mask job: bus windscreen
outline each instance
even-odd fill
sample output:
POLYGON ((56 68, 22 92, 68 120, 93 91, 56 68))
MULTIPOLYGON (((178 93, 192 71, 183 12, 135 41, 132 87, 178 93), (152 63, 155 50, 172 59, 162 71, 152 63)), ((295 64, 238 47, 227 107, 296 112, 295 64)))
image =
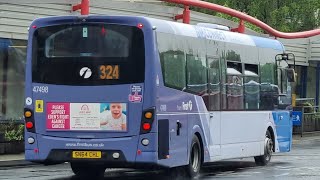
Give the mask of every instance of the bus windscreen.
POLYGON ((143 82, 144 78, 145 55, 144 44, 144 38, 142 30, 137 27, 124 25, 108 24, 89 23, 87 24, 69 24, 48 26, 39 28, 34 32, 32 43, 32 76, 33 82, 40 83, 63 85, 102 85, 121 84, 138 83, 143 82))

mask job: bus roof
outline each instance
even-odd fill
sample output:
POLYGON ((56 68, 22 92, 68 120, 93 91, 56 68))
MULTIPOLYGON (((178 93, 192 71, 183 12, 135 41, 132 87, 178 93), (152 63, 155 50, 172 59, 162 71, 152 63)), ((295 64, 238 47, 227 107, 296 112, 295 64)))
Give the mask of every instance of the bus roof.
POLYGON ((226 42, 239 44, 259 47, 262 48, 269 48, 284 51, 284 47, 282 43, 277 40, 268 38, 253 36, 234 32, 216 29, 210 28, 194 25, 192 25, 176 22, 167 21, 158 19, 151 18, 147 18, 153 26, 156 26, 158 32, 170 33, 178 35, 189 36, 197 38, 203 38, 226 42))
POLYGON ((254 36, 232 32, 223 30, 208 28, 206 27, 181 23, 152 18, 139 16, 116 16, 94 15, 88 16, 54 16, 43 18, 36 19, 33 23, 36 21, 37 23, 46 24, 50 21, 56 23, 61 23, 64 21, 71 20, 77 18, 81 18, 96 19, 94 18, 102 19, 106 18, 110 19, 114 22, 118 21, 118 20, 122 22, 127 21, 140 21, 149 22, 151 25, 156 27, 156 31, 178 35, 193 37, 198 38, 202 38, 231 43, 239 44, 243 45, 254 46, 261 48, 268 48, 277 50, 284 51, 284 47, 280 41, 273 39, 254 36))

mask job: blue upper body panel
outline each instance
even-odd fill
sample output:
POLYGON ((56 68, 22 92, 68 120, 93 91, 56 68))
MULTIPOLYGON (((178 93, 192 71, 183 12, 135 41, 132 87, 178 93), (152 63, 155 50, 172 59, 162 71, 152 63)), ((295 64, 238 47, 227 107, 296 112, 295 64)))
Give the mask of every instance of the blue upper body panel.
POLYGON ((243 34, 232 32, 221 30, 209 28, 199 26, 180 23, 162 20, 150 18, 147 18, 152 26, 156 27, 158 32, 170 33, 173 34, 194 37, 199 38, 203 38, 220 41, 230 42, 238 44, 248 45, 255 46, 261 48, 270 48, 276 50, 284 51, 284 47, 281 42, 273 39, 254 36, 243 34))

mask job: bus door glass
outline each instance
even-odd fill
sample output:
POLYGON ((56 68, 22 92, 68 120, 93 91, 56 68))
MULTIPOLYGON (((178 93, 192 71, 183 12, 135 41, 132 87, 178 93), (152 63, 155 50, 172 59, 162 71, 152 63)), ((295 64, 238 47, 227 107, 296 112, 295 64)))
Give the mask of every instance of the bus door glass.
POLYGON ((279 90, 279 95, 278 102, 279 100, 278 108, 281 109, 287 109, 289 105, 290 107, 292 102, 291 99, 291 86, 289 82, 288 81, 287 70, 288 72, 288 64, 284 61, 282 61, 277 63, 277 78, 279 90))

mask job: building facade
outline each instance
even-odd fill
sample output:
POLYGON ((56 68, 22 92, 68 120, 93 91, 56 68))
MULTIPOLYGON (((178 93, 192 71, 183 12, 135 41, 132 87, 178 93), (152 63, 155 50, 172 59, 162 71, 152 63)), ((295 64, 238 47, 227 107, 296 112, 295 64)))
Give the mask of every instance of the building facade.
MULTIPOLYGON (((287 52, 292 52, 295 56, 296 64, 295 70, 296 69, 298 75, 297 78, 297 85, 296 90, 297 98, 313 98, 315 102, 313 105, 318 106, 320 101, 319 92, 320 94, 320 85, 319 87, 320 79, 320 35, 309 38, 299 39, 278 39, 285 45, 287 52)), ((294 64, 291 61, 290 64, 294 64)))

